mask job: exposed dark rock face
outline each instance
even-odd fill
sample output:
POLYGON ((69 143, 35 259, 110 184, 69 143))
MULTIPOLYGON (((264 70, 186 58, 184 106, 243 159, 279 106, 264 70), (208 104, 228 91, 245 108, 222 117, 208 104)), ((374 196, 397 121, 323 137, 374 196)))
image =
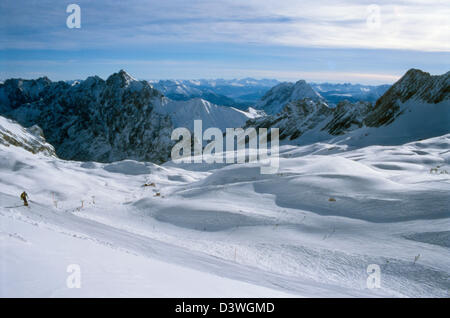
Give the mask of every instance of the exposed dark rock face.
POLYGON ((8 80, 0 86, 2 113, 26 126, 37 124, 42 128, 49 142, 55 146, 58 156, 65 159, 78 160, 90 160, 106 162, 128 159, 144 160, 162 162, 169 158, 171 146, 170 133, 173 127, 169 117, 155 112, 153 105, 161 102, 163 96, 146 82, 135 80, 123 70, 112 75, 105 81, 95 75, 78 84, 72 86, 64 82, 52 82, 46 78, 34 80, 8 80))
POLYGON ((401 104, 409 100, 415 100, 419 102, 434 104, 450 99, 450 72, 439 76, 432 76, 428 73, 415 69, 411 69, 382 96, 376 103, 373 110, 363 122, 368 126, 377 127, 388 124, 394 121, 396 117, 402 113, 401 104))
POLYGON ((357 128, 361 127, 364 116, 371 109, 371 104, 367 102, 360 102, 355 104, 345 101, 341 102, 336 108, 330 108, 325 102, 308 99, 304 99, 287 104, 280 114, 259 118, 248 122, 246 126, 251 126, 257 128, 266 127, 264 128, 277 127, 280 131, 280 140, 293 140, 298 138, 307 132, 314 131, 318 133, 325 132, 331 135, 340 135, 357 128))
POLYGON ((333 111, 333 117, 325 126, 323 130, 327 131, 332 135, 340 135, 355 128, 361 128, 363 125, 363 121, 365 117, 372 109, 372 104, 368 102, 358 102, 354 104, 347 101, 341 101, 333 111))

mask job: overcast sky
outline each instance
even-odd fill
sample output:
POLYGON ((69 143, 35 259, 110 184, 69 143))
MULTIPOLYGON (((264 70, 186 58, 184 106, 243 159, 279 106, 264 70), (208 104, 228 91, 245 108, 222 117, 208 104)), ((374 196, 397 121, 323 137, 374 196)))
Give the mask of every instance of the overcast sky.
POLYGON ((430 0, 390 1, 266 0, 135 0, 121 1, 1 0, 0 5, 0 78, 18 77, 33 78, 47 74, 52 80, 69 79, 81 79, 94 74, 104 77, 120 69, 125 69, 135 77, 142 79, 242 78, 247 77, 293 80, 303 79, 316 82, 392 83, 409 68, 419 68, 434 74, 441 74, 450 70, 450 2, 430 0), (81 29, 69 29, 66 25, 66 6, 76 2, 81 8, 81 29))

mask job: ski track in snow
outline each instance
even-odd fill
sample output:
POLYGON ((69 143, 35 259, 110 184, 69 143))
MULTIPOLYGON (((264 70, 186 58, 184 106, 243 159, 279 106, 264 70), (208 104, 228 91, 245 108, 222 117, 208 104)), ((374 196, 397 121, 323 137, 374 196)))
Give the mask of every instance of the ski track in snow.
POLYGON ((258 164, 230 165, 177 165, 170 163, 160 166, 128 160, 110 164, 65 161, 42 155, 33 155, 19 148, 0 146, 0 280, 0 296, 97 296, 260 297, 448 297, 450 264, 449 241, 450 173, 450 134, 444 136, 398 146, 373 146, 352 150, 324 143, 298 147, 287 146, 280 149, 280 171, 274 175, 261 175, 258 164), (81 265, 83 285, 81 289, 68 289, 66 266, 73 263, 81 265), (368 289, 366 268, 369 264, 378 264, 381 269, 381 289, 368 289), (25 188, 31 197, 30 208, 22 207, 18 195, 25 188), (142 185, 154 181, 155 187, 142 185))

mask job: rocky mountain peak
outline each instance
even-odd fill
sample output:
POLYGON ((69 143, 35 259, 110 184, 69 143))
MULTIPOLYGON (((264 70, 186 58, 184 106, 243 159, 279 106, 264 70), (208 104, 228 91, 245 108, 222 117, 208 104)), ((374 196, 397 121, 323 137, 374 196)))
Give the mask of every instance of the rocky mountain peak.
POLYGON ((417 69, 410 69, 405 75, 390 88, 376 103, 374 109, 365 121, 365 125, 377 127, 392 123, 396 117, 406 110, 404 103, 407 101, 414 101, 417 103, 437 104, 450 99, 450 72, 440 75, 432 75, 417 69))
POLYGON ((138 81, 125 71, 126 70, 121 69, 120 71, 109 76, 107 80, 106 81, 107 85, 123 87, 128 87, 131 83, 136 82, 138 81))
POLYGON ((288 103, 302 100, 306 98, 316 101, 322 101, 323 99, 310 85, 303 80, 300 80, 295 83, 286 82, 279 84, 275 86, 271 89, 262 97, 260 101, 255 107, 264 111, 269 114, 275 114, 280 112, 288 103))

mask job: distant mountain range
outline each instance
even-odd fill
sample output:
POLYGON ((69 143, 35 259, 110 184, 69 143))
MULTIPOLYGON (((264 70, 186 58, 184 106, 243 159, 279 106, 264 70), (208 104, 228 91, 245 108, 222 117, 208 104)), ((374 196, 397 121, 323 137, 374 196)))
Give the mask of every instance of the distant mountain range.
POLYGON ((201 98, 217 105, 232 106, 241 109, 246 109, 251 106, 265 94, 270 88, 279 83, 276 79, 266 79, 258 80, 249 78, 244 79, 226 80, 222 79, 210 80, 170 80, 150 81, 151 85, 160 91, 169 98, 175 100, 187 100, 195 98, 201 98))
MULTIPOLYGON (((151 85, 169 98, 175 100, 188 100, 194 98, 201 98, 217 105, 232 106, 241 109, 245 109, 258 103, 265 94, 276 85, 281 85, 280 88, 286 89, 296 84, 287 82, 282 83, 274 79, 264 79, 260 80, 249 78, 244 79, 226 80, 222 79, 212 80, 170 80, 150 81, 151 85)), ((315 92, 321 95, 330 105, 334 105, 343 100, 347 100, 352 102, 361 101, 375 102, 391 85, 383 85, 375 86, 355 84, 339 84, 321 83, 323 84, 310 83, 308 87, 312 88, 315 92)))
POLYGON ((33 126, 29 128, 24 128, 19 124, 13 121, 0 116, 0 144, 8 147, 13 146, 19 147, 24 149, 34 154, 39 153, 43 153, 47 155, 55 155, 55 150, 53 146, 46 142, 42 130, 37 126, 33 126))
POLYGON ((310 99, 314 101, 320 101, 325 102, 325 100, 320 94, 313 90, 313 88, 303 80, 300 80, 295 83, 291 83, 287 82, 278 84, 272 88, 256 103, 255 108, 263 110, 268 114, 274 114, 278 113, 289 103, 301 100, 306 98, 310 99))
POLYGON ((369 85, 353 84, 347 83, 341 84, 319 83, 321 84, 314 83, 310 83, 311 87, 319 94, 330 104, 337 104, 342 101, 346 100, 352 102, 365 101, 370 102, 374 102, 384 94, 391 86, 386 84, 384 85, 373 86, 369 85))
MULTIPOLYGON (((303 80, 293 83, 278 83, 267 90, 248 112, 231 107, 220 106, 203 99, 173 100, 165 96, 147 81, 138 81, 122 70, 109 76, 106 81, 95 75, 82 81, 64 82, 53 82, 45 77, 34 80, 10 79, 0 85, 0 115, 17 121, 20 125, 31 128, 22 130, 3 117, 0 129, 1 143, 21 146, 38 152, 42 149, 50 153, 49 142, 61 158, 75 160, 109 162, 125 159, 133 159, 160 163, 168 160, 174 143, 170 138, 173 128, 184 127, 193 130, 193 121, 200 118, 203 122, 203 129, 218 127, 223 131, 227 128, 250 127, 279 127, 281 143, 304 144, 333 139, 338 143, 349 145, 394 144, 443 135, 450 132, 450 71, 438 77, 412 68, 374 103, 364 100, 356 102, 344 100, 335 105, 324 97, 325 93, 333 91, 368 92, 367 87, 344 84, 320 84, 321 93, 303 80), (18 132, 24 132, 36 136, 22 141, 18 132), (15 134, 7 127, 14 127, 15 134)), ((177 84, 176 88, 193 86, 200 87, 230 87, 237 87, 234 93, 250 91, 249 87, 258 87, 271 84, 270 80, 256 81, 246 79, 239 81, 187 81, 177 84)))

